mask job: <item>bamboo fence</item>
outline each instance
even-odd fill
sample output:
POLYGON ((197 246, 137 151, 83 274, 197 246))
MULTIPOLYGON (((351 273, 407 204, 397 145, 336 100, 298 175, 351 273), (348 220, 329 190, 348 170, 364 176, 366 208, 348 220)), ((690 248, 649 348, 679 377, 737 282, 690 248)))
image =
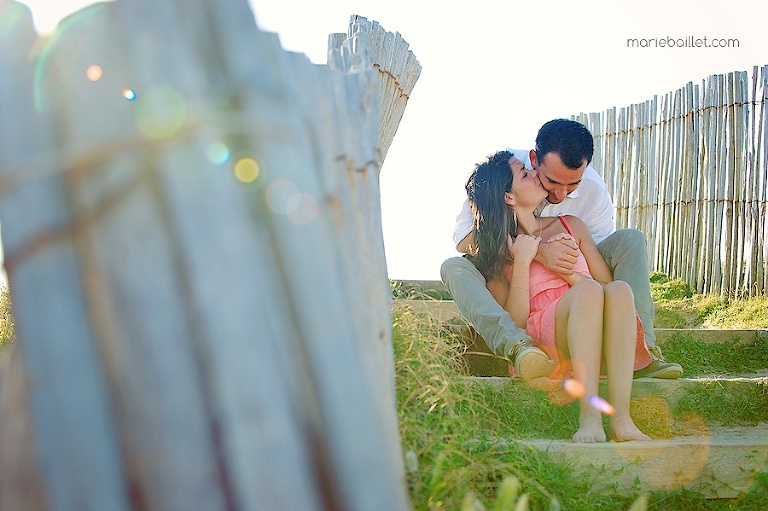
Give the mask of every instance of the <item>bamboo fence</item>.
POLYGON ((602 172, 615 203, 617 228, 636 227, 646 234, 651 268, 687 282, 700 292, 732 297, 765 295, 768 282, 768 224, 766 220, 768 172, 768 66, 756 67, 751 72, 737 72, 706 77, 700 84, 688 83, 685 87, 641 103, 618 109, 614 107, 603 112, 572 116, 591 129, 595 142, 594 167, 602 172))
POLYGON ((247 1, 120 0, 90 6, 64 20, 48 41, 37 38, 28 9, 15 1, 0 0, 0 218, 14 312, 17 350, 0 377, 0 509, 51 510, 409 510, 395 406, 389 284, 384 257, 379 200, 379 171, 421 68, 404 40, 365 18, 352 16, 347 34, 330 36, 329 65, 312 65, 304 55, 282 51, 276 35, 259 31, 247 1))

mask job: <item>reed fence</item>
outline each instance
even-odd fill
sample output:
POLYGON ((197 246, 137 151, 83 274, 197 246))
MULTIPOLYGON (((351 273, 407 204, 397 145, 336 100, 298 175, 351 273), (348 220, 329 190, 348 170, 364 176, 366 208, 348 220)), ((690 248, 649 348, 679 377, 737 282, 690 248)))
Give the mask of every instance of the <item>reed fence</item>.
POLYGON ((0 509, 96 511, 113 510, 409 510, 395 404, 389 282, 385 264, 379 202, 379 171, 421 67, 404 40, 363 17, 352 16, 347 34, 330 36, 329 65, 313 65, 304 55, 282 51, 276 35, 259 31, 247 1, 123 0, 95 4, 63 20, 50 40, 38 39, 28 8, 13 0, 0 0, 0 218, 15 319, 16 351, 0 377, 0 509))
POLYGON ((617 228, 632 227, 642 230, 648 239, 649 262, 653 269, 684 280, 701 292, 731 297, 764 295, 768 284, 768 224, 766 220, 768 170, 768 66, 755 66, 751 73, 740 71, 707 77, 699 84, 689 82, 686 86, 642 103, 571 117, 590 127, 595 139, 594 167, 603 174, 615 202, 617 228))

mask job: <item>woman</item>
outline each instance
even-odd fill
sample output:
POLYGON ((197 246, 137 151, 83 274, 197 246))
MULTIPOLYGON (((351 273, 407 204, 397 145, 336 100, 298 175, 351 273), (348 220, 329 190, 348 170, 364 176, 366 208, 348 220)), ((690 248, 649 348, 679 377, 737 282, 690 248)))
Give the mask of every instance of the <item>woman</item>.
POLYGON ((475 222, 474 241, 470 252, 473 261, 486 279, 488 289, 516 323, 528 333, 557 365, 557 377, 571 377, 584 387, 580 397, 579 429, 573 437, 574 442, 602 442, 606 440, 601 412, 589 403, 597 394, 602 363, 608 378, 608 399, 613 408, 610 423, 611 437, 618 441, 651 439, 637 428, 628 412, 634 368, 648 365, 651 358, 644 343, 641 325, 636 316, 632 291, 626 283, 615 280, 583 223, 573 216, 537 218, 533 211, 547 195, 534 171, 529 171, 506 150, 487 158, 487 162, 477 165, 466 186, 475 222), (581 251, 571 275, 552 273, 534 260, 541 239, 549 243, 568 243, 581 251))

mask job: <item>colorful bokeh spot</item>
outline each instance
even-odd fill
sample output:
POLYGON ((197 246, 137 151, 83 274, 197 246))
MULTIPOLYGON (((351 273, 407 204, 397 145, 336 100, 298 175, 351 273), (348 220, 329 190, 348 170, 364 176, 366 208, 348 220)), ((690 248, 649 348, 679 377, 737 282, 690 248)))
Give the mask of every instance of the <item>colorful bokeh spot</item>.
POLYGON ((269 208, 274 212, 283 215, 287 215, 292 212, 292 208, 298 203, 295 197, 300 193, 298 187, 291 181, 284 179, 278 179, 269 184, 266 191, 266 202, 269 208))
POLYGON ((94 64, 89 66, 86 70, 86 78, 92 82, 95 82, 101 79, 103 72, 102 67, 96 64, 94 64))
POLYGON ((571 378, 567 378, 563 380, 562 385, 566 392, 571 396, 575 398, 579 398, 584 395, 585 390, 583 384, 577 380, 571 378))
POLYGON ((151 139, 165 139, 170 138, 177 134, 185 124, 187 117, 187 103, 183 96, 174 88, 167 86, 161 86, 142 94, 141 102, 137 106, 135 115, 137 127, 142 134, 151 139))
POLYGON ((591 406, 602 413, 606 415, 613 415, 615 410, 612 405, 602 398, 598 396, 594 395, 589 397, 589 402, 591 406))
POLYGON ((207 147, 206 152, 208 158, 210 162, 219 165, 223 164, 229 161, 231 153, 227 145, 223 143, 217 142, 211 144, 207 147))
POLYGON ((134 101, 136 98, 136 96, 135 92, 130 89, 123 89, 122 92, 122 96, 126 99, 130 101, 134 101))
POLYGON ((242 158, 235 163, 234 171, 236 178, 243 183, 251 183, 257 179, 260 171, 258 163, 253 158, 242 158))
POLYGON ((317 201, 311 194, 301 191, 291 180, 279 179, 271 183, 266 190, 266 201, 269 208, 274 212, 278 214, 287 216, 289 220, 296 224, 307 224, 313 221, 317 217, 318 211, 318 205, 317 201))
POLYGON ((287 214, 290 220, 297 224, 307 224, 314 220, 317 216, 318 210, 317 202, 314 197, 307 193, 299 193, 291 198, 289 205, 289 211, 287 214))

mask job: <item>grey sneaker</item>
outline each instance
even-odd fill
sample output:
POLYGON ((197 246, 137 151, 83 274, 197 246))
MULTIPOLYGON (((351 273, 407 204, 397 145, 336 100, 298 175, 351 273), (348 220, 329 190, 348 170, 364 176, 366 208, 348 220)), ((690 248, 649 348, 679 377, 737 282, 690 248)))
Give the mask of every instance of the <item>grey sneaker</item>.
POLYGON ((657 345, 648 345, 647 347, 653 359, 655 359, 659 360, 663 362, 665 361, 665 357, 664 357, 660 347, 657 345))
POLYGON ((509 356, 513 363, 516 372, 525 382, 529 382, 535 379, 549 376, 553 368, 546 354, 540 349, 536 345, 533 341, 523 340, 515 344, 509 356))
POLYGON ((645 378, 672 379, 676 379, 681 377, 683 373, 683 370, 680 364, 668 362, 654 358, 653 358, 650 364, 646 367, 634 372, 634 378, 645 378))

